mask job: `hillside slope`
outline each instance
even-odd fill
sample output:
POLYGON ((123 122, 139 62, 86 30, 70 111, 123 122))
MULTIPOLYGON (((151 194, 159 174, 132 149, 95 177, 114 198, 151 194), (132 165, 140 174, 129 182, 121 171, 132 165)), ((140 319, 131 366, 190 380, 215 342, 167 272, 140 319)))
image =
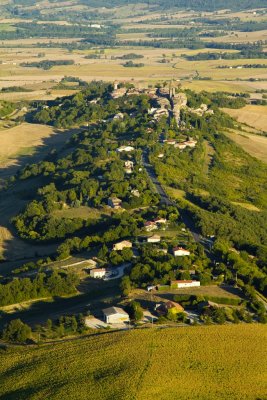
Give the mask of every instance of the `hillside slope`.
POLYGON ((195 400, 228 399, 266 399, 267 355, 264 351, 267 336, 266 327, 259 325, 234 325, 169 329, 139 330, 106 334, 70 341, 33 347, 15 347, 1 352, 1 360, 0 373, 1 377, 0 398, 5 400, 14 399, 66 399, 95 399, 134 399, 138 400, 163 399, 195 400))

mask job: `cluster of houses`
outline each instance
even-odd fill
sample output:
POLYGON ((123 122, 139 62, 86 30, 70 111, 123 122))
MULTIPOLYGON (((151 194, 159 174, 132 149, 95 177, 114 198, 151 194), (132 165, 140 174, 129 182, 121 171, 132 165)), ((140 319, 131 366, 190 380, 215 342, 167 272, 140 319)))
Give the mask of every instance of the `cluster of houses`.
MULTIPOLYGON (((102 318, 106 324, 108 324, 119 327, 123 327, 126 324, 130 324, 130 316, 123 308, 115 306, 111 306, 102 310, 102 318)), ((162 299, 154 305, 154 309, 155 315, 151 318, 156 318, 163 316, 165 317, 171 315, 175 316, 176 315, 185 312, 183 306, 176 302, 165 299, 162 299)), ((176 282, 181 282, 181 285, 186 283, 190 281, 178 281, 176 282)), ((195 281, 191 281, 192 282, 191 287, 196 286, 194 285, 195 281)), ((88 322, 90 325, 90 318, 88 318, 88 322)), ((184 285, 180 287, 185 287, 184 285)), ((85 322, 87 325, 87 320, 85 322)))
POLYGON ((199 108, 195 109, 187 107, 187 97, 185 93, 180 91, 178 87, 176 82, 170 82, 170 85, 168 87, 158 88, 150 88, 146 89, 134 88, 127 89, 126 87, 119 87, 119 82, 115 81, 114 85, 114 89, 110 96, 114 99, 124 96, 138 95, 145 94, 153 100, 155 106, 149 109, 148 112, 153 118, 152 122, 157 122, 163 117, 174 117, 178 125, 181 126, 182 122, 180 117, 181 109, 186 108, 190 111, 202 117, 205 114, 214 114, 213 110, 209 109, 206 104, 201 104, 199 108))
POLYGON ((198 116, 202 116, 206 114, 210 114, 210 115, 214 114, 214 111, 212 109, 208 109, 208 106, 205 104, 201 104, 199 108, 196 109, 188 108, 188 110, 198 115, 198 116))
MULTIPOLYGON (((90 276, 93 278, 101 279, 105 278, 108 272, 108 268, 97 268, 97 264, 95 260, 94 263, 90 265, 90 276)), ((113 244, 112 250, 115 251, 121 251, 126 248, 130 248, 130 250, 133 246, 132 242, 128 240, 123 240, 121 241, 113 244)), ((174 257, 179 257, 190 256, 190 251, 181 247, 175 247, 172 249, 172 253, 174 257)), ((161 242, 161 238, 159 235, 155 234, 154 235, 146 237, 146 242, 149 243, 154 244, 159 243, 161 242)), ((168 253, 168 249, 164 248, 159 248, 158 251, 166 254, 168 253)), ((177 283, 173 282, 172 284, 173 286, 177 283)), ((190 286, 184 286, 187 287, 192 287, 190 286)), ((194 285, 197 286, 199 285, 194 285)))

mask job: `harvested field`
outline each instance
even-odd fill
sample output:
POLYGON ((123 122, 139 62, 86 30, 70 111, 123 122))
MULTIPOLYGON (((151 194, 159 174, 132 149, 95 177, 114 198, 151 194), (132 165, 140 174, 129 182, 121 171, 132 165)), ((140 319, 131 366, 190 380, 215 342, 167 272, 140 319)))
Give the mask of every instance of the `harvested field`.
MULTIPOLYGON (((49 150, 46 145, 45 141, 49 139, 50 143, 54 146, 63 145, 66 138, 66 132, 63 136, 59 135, 61 131, 55 131, 51 126, 23 123, 10 129, 0 130, 0 178, 6 177, 9 171, 6 167, 15 166, 21 166, 21 157, 31 156, 35 154, 37 158, 42 156, 37 157, 37 153, 44 155, 44 152, 49 150)), ((31 158, 31 162, 36 162, 36 158, 31 158)), ((70 137, 71 131, 69 135, 70 137)))
POLYGON ((263 136, 246 133, 244 133, 237 131, 233 131, 229 132, 224 133, 240 146, 248 153, 252 156, 257 158, 262 161, 267 163, 267 137, 263 136))
POLYGON ((267 108, 266 106, 256 105, 248 105, 240 109, 223 109, 224 112, 226 112, 233 117, 237 119, 238 122, 246 124, 252 127, 262 131, 267 131, 267 108))

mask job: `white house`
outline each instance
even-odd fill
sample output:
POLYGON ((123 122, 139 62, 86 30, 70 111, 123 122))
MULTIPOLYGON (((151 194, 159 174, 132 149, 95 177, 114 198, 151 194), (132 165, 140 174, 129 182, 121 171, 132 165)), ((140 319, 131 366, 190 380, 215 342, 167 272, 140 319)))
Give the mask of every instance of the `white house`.
POLYGON ((176 256, 188 256, 190 255, 190 251, 187 250, 181 247, 176 247, 174 248, 173 249, 173 255, 176 256))
POLYGON ((106 323, 114 324, 118 324, 126 322, 129 322, 129 316, 122 308, 116 307, 110 307, 103 310, 103 312, 104 318, 106 323))
POLYGON ((134 147, 130 146, 122 146, 118 148, 117 151, 118 152, 129 152, 134 151, 134 147))
POLYGON ((113 244, 113 250, 118 251, 120 251, 124 249, 125 248, 132 248, 132 243, 129 241, 126 240, 119 242, 115 244, 113 244))
POLYGON ((158 235, 154 235, 152 236, 147 238, 147 242, 150 243, 159 243, 161 241, 161 237, 158 235))
POLYGON ((166 224, 167 223, 167 219, 162 217, 159 217, 157 218, 153 221, 157 224, 166 224))
POLYGON ((101 29, 102 25, 94 23, 95 24, 93 24, 88 25, 92 28, 101 29))
POLYGON ((176 280, 171 282, 171 287, 180 288, 197 287, 201 286, 199 281, 191 280, 176 280))
POLYGON ((93 278, 98 278, 100 279, 105 277, 107 270, 104 268, 94 268, 90 270, 90 276, 93 278))

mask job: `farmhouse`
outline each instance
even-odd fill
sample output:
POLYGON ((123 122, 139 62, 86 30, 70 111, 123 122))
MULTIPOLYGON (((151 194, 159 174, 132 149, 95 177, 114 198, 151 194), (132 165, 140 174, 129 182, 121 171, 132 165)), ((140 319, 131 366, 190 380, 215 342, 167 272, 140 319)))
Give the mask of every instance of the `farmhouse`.
POLYGON ((159 235, 154 235, 152 236, 147 238, 147 242, 150 243, 156 243, 160 242, 161 238, 159 235))
POLYGON ((113 250, 118 251, 120 251, 124 249, 125 248, 132 248, 132 243, 129 241, 125 240, 123 241, 122 241, 113 245, 113 250))
POLYGON ((176 256, 188 256, 190 255, 190 251, 183 249, 185 248, 180 247, 177 247, 173 248, 173 255, 176 256))
POLYGON ((122 308, 116 307, 108 307, 110 308, 103 309, 103 313, 104 317, 106 323, 115 324, 121 324, 119 323, 129 322, 129 316, 122 308))
POLYGON ((161 303, 157 305, 156 306, 155 308, 158 314, 161 315, 165 315, 169 313, 167 312, 170 312, 174 314, 176 314, 184 311, 184 308, 179 304, 175 302, 171 301, 166 301, 168 302, 161 303))
POLYGON ((199 281, 191 280, 174 280, 176 281, 171 281, 171 287, 174 288, 183 288, 194 287, 198 287, 200 286, 200 282, 199 281))
POLYGON ((118 209, 121 208, 122 200, 118 198, 114 197, 110 198, 108 200, 108 205, 114 209, 118 209))
POLYGON ((107 270, 104 268, 95 268, 90 270, 90 276, 93 278, 100 278, 100 279, 105 277, 107 270))

